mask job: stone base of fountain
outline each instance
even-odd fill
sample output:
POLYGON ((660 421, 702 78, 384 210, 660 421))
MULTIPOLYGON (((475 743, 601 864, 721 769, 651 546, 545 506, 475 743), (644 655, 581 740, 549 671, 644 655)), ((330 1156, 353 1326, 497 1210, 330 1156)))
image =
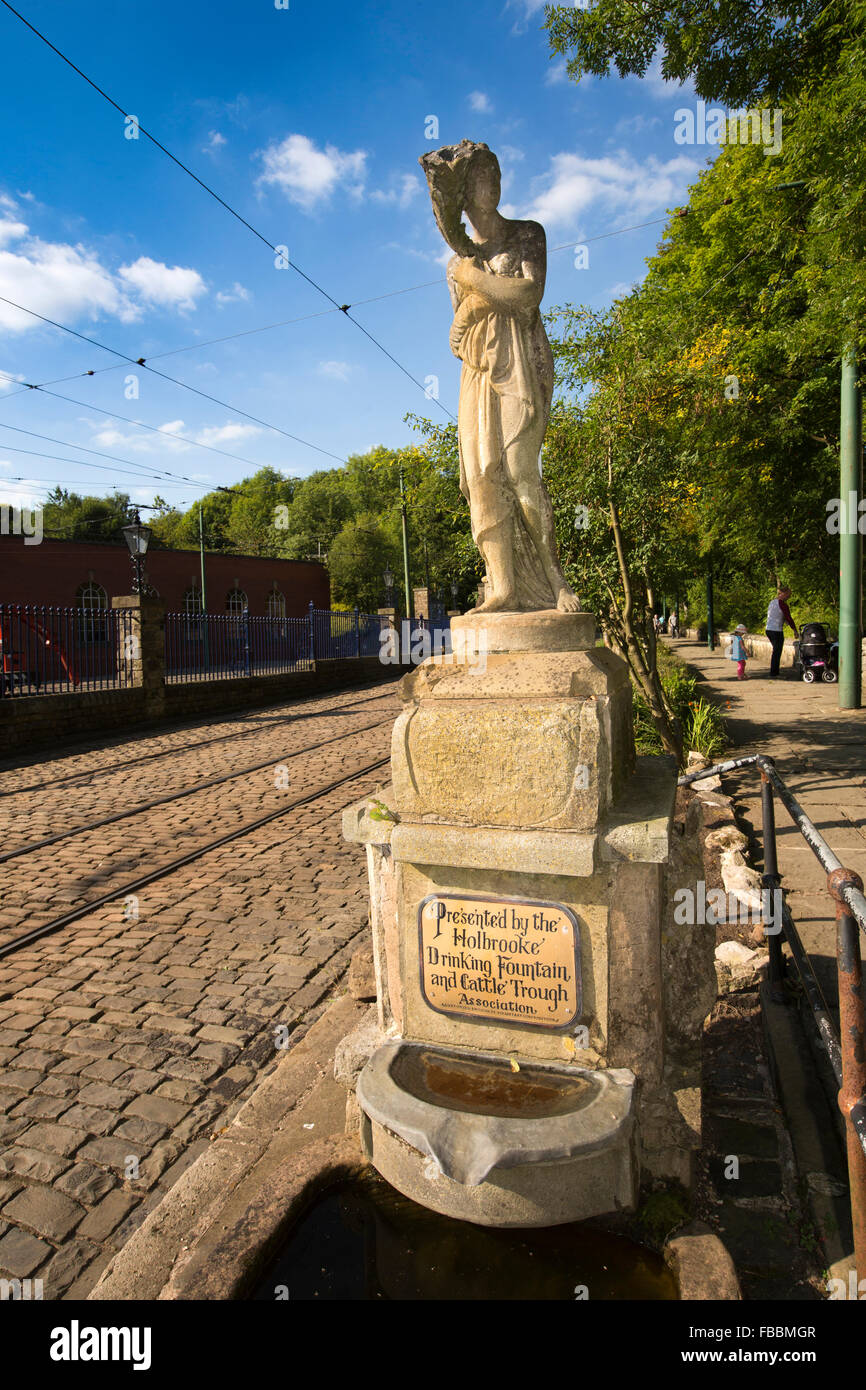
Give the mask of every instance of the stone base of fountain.
POLYGON ((362 1139, 376 1168, 405 1195, 444 1214, 487 1225, 553 1225, 615 1211, 634 1203, 639 1171, 689 1184, 696 1137, 684 1122, 666 1063, 662 935, 668 909, 666 877, 676 782, 672 758, 634 758, 631 687, 624 661, 595 642, 591 614, 468 614, 452 621, 455 656, 433 656, 399 684, 403 705, 392 736, 392 783, 344 812, 343 836, 367 849, 380 1036, 401 1045, 372 1055, 358 1085, 362 1139), (440 1068, 445 1056, 453 1058, 451 1099, 420 1081, 421 1056, 440 1068), (565 1111, 533 1116, 530 1079, 558 1093, 565 1111), (513 1096, 511 1112, 485 1110, 483 1075, 513 1096), (453 1080, 462 1065, 465 1087, 453 1080))
POLYGON ((490 1052, 473 1054, 399 1041, 386 1044, 375 1052, 358 1078, 357 1095, 362 1114, 361 1139, 365 1153, 381 1175, 404 1195, 444 1215, 496 1227, 530 1227, 565 1224, 605 1212, 633 1208, 637 1196, 638 1174, 633 1101, 634 1075, 626 1069, 597 1071, 529 1064, 514 1070, 508 1060, 490 1052))

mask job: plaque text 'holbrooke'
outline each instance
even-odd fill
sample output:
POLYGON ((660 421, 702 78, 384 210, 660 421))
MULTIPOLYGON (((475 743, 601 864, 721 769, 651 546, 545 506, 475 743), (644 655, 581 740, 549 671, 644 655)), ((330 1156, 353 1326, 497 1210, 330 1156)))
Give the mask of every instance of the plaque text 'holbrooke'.
POLYGON ((422 901, 419 911, 422 992, 429 1005, 438 1011, 484 1019, 491 1022, 558 1029, 568 1028, 580 1015, 579 927, 572 913, 561 905, 545 902, 519 902, 454 895, 435 895, 422 901))

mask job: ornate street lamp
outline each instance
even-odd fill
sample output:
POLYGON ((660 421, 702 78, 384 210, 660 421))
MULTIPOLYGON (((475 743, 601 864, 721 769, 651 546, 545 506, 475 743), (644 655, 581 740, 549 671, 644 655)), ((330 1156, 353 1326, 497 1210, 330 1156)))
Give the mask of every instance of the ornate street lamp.
POLYGON ((146 553, 151 535, 151 529, 142 523, 137 509, 134 515, 133 523, 122 529, 132 559, 134 570, 134 579, 133 592, 142 593, 142 560, 146 553))
POLYGON ((386 588, 386 607, 390 608, 393 607, 393 597, 392 588, 393 590, 394 577, 393 573, 388 566, 383 575, 386 588))
POLYGON ((459 586, 457 580, 452 580, 450 585, 452 598, 453 607, 456 609, 459 590, 459 586))

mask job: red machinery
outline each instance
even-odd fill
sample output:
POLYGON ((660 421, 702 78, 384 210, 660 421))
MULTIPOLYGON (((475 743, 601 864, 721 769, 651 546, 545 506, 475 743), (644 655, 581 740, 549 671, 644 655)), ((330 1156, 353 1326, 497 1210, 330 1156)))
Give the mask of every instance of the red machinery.
POLYGON ((51 631, 39 617, 25 609, 12 610, 0 607, 0 694, 14 693, 15 687, 39 690, 40 686, 52 678, 57 667, 62 670, 69 684, 77 686, 80 682, 80 677, 57 635, 51 631))

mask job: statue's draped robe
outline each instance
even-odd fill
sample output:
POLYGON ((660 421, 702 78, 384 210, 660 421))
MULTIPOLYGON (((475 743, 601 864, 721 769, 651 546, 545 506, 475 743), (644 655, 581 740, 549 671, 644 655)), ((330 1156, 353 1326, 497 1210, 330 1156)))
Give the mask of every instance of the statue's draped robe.
MULTIPOLYGON (((551 382, 542 380, 545 347, 550 352, 538 310, 513 314, 494 307, 483 295, 453 286, 458 305, 451 331, 451 348, 462 361, 458 422, 461 490, 469 502, 473 540, 482 552, 485 535, 503 524, 508 525, 514 561, 514 579, 521 609, 550 608, 556 600, 516 503, 515 484, 531 470, 537 478, 540 468, 540 451, 550 407, 551 382)), ((494 274, 521 275, 519 258, 504 252, 489 262, 494 274)))

